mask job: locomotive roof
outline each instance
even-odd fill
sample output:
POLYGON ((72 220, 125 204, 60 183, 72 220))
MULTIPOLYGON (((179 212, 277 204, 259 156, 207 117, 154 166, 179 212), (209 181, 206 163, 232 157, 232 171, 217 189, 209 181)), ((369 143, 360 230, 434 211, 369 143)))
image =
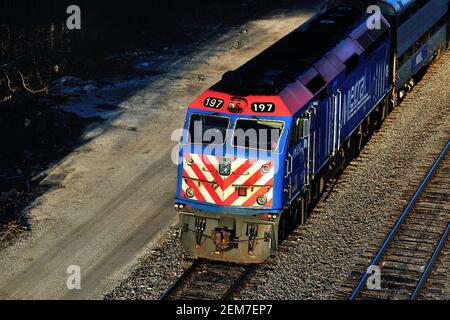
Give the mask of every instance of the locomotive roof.
POLYGON ((353 8, 340 6, 322 12, 292 32, 251 60, 236 70, 226 73, 220 81, 210 89, 240 96, 245 96, 254 94, 263 95, 275 95, 279 93, 289 84, 293 82, 316 62, 347 37, 355 29, 356 25, 360 25, 364 17, 361 11, 353 8))
POLYGON ((415 0, 382 0, 382 2, 386 3, 392 6, 397 12, 398 13, 405 9, 415 2, 417 1, 415 0))
MULTIPOLYGON (((366 10, 370 5, 375 5, 380 6, 384 15, 400 15, 412 5, 418 3, 423 5, 432 0, 327 0, 323 5, 324 8, 328 7, 332 7, 343 4, 356 7, 362 10, 366 10)), ((450 0, 439 0, 445 3, 450 2, 450 0)))

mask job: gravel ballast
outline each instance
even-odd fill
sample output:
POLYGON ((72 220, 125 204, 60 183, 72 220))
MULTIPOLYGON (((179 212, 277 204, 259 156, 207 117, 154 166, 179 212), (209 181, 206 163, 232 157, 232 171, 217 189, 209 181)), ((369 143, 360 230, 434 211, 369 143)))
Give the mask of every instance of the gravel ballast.
MULTIPOLYGON (((403 104, 396 108, 383 125, 382 129, 373 136, 359 156, 345 170, 340 179, 326 200, 322 199, 310 220, 296 231, 297 236, 287 240, 279 254, 258 269, 256 273, 239 295, 239 299, 336 299, 339 288, 345 283, 356 261, 369 246, 374 237, 379 237, 380 229, 383 233, 387 223, 391 223, 388 218, 393 210, 403 205, 402 197, 410 187, 409 182, 414 180, 417 168, 426 165, 422 159, 432 148, 448 138, 450 131, 450 97, 448 87, 450 80, 450 54, 446 53, 438 63, 438 67, 423 80, 407 98, 403 104)), ((109 299, 157 299, 177 278, 193 260, 184 255, 177 238, 175 230, 171 230, 168 234, 162 237, 164 241, 145 256, 129 278, 124 281, 105 298, 109 299)))
POLYGON ((419 297, 420 300, 449 300, 450 298, 450 241, 447 240, 447 244, 445 245, 440 253, 440 257, 436 262, 433 268, 433 270, 429 276, 419 297))

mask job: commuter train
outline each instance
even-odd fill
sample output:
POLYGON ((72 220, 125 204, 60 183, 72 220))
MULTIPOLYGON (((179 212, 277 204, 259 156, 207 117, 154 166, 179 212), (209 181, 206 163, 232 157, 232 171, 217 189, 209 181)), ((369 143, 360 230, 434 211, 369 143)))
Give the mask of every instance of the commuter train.
POLYGON ((332 0, 326 2, 318 14, 236 70, 226 73, 221 80, 195 100, 188 109, 180 146, 177 187, 175 207, 180 216, 180 239, 186 251, 194 257, 237 263, 261 263, 277 252, 280 242, 296 227, 305 222, 327 183, 354 157, 402 97, 412 88, 416 74, 449 45, 449 0, 332 0))

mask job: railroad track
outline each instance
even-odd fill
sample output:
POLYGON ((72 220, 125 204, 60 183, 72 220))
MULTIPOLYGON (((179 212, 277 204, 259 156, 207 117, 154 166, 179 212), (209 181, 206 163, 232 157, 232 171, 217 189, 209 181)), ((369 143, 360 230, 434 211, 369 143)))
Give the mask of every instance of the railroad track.
POLYGON ((448 295, 450 283, 450 276, 449 272, 450 260, 450 241, 443 245, 443 247, 440 256, 436 262, 427 280, 423 286, 420 293, 417 297, 418 300, 437 300, 448 299, 448 295))
POLYGON ((446 145, 422 180, 417 183, 418 187, 411 200, 407 202, 405 209, 379 248, 371 248, 359 262, 349 279, 350 284, 343 288, 341 294, 346 295, 350 294, 349 300, 362 299, 417 299, 437 259, 442 248, 447 243, 450 227, 450 157, 448 153, 450 142, 449 140, 446 145), (369 289, 366 282, 373 279, 371 270, 375 267, 380 269, 381 288, 373 287, 369 289), (366 262, 371 252, 377 252, 368 266, 366 262))
POLYGON ((244 283, 257 267, 254 265, 241 265, 226 263, 210 261, 202 259, 197 259, 183 274, 160 298, 160 300, 231 300, 235 292, 241 288, 244 283))

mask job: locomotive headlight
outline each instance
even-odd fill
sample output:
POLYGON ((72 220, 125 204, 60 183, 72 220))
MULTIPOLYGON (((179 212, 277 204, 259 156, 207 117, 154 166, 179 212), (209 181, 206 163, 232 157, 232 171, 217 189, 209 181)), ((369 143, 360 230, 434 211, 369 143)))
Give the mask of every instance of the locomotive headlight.
POLYGON ((257 199, 257 203, 262 206, 266 205, 268 201, 266 196, 259 196, 257 199))
POLYGON ((186 162, 188 166, 192 166, 194 164, 194 160, 190 157, 186 160, 186 162))
POLYGON ((176 211, 177 210, 181 210, 185 207, 184 206, 183 204, 178 204, 178 203, 174 205, 176 211))
POLYGON ((228 106, 228 111, 232 113, 242 113, 247 107, 247 102, 245 99, 241 98, 233 98, 230 102, 228 106))
POLYGON ((195 196, 195 192, 192 188, 188 188, 186 191, 186 196, 189 198, 193 198, 195 196))
POLYGON ((271 168, 268 164, 266 164, 262 166, 261 169, 262 173, 266 174, 270 172, 271 168))

